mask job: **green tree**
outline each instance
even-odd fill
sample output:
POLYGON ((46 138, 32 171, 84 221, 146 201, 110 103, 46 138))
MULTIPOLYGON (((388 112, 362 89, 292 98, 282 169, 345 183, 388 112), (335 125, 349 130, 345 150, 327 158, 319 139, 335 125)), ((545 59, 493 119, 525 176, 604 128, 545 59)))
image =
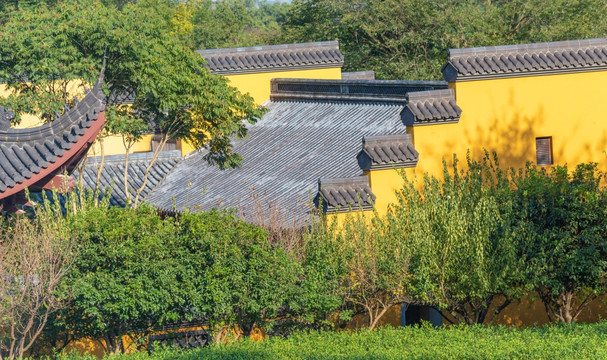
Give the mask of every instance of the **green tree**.
POLYGON ((193 48, 204 49, 251 46, 273 44, 279 41, 280 25, 285 19, 289 4, 260 2, 247 0, 230 0, 218 2, 209 0, 202 0, 191 6, 193 8, 191 21, 193 29, 188 42, 193 48))
POLYGON ((261 228, 237 219, 233 214, 213 211, 206 213, 185 213, 179 217, 181 245, 179 257, 184 270, 181 275, 184 287, 191 289, 187 304, 192 312, 203 315, 213 333, 214 341, 220 343, 233 331, 238 335, 248 336, 255 327, 268 327, 283 311, 296 279, 296 268, 293 261, 285 252, 268 241, 268 234, 261 228))
POLYGON ((163 323, 179 321, 184 315, 186 307, 184 292, 189 290, 182 287, 181 277, 183 265, 172 253, 179 245, 175 236, 176 229, 171 219, 162 220, 152 208, 141 207, 137 209, 108 208, 94 208, 71 216, 61 223, 77 237, 79 244, 79 255, 75 259, 64 285, 74 287, 71 295, 71 304, 55 320, 55 327, 60 327, 74 339, 85 337, 104 340, 107 352, 114 354, 125 350, 122 341, 123 335, 142 336, 163 323))
POLYGON ((518 252, 518 231, 512 217, 514 209, 508 177, 500 170, 498 162, 487 155, 480 163, 468 158, 465 169, 460 169, 456 157, 451 170, 445 164, 443 176, 439 179, 426 175, 419 191, 415 180, 404 178, 405 184, 398 194, 398 204, 390 208, 387 218, 388 230, 401 238, 407 248, 412 250, 410 270, 416 302, 436 306, 449 314, 458 322, 469 324, 484 323, 486 319, 490 320, 503 308, 520 295, 521 286, 525 284, 522 270, 525 264, 518 252), (489 313, 492 306, 496 313, 489 313))
POLYGON ((334 39, 339 40, 344 53, 346 70, 375 70, 378 77, 386 79, 441 79, 441 67, 445 63, 448 48, 483 46, 601 37, 605 35, 607 26, 602 19, 607 12, 607 4, 600 0, 579 1, 575 0, 526 0, 504 1, 446 0, 372 0, 364 2, 354 2, 343 0, 294 0, 283 27, 284 39, 288 41, 316 41, 334 39))
MULTIPOLYGON (((53 120, 56 111, 62 111, 64 103, 72 104, 70 86, 76 81, 82 81, 82 87, 89 86, 97 77, 104 55, 107 59, 105 84, 114 95, 133 97, 133 105, 126 111, 119 112, 116 96, 111 96, 107 111, 110 121, 107 126, 109 132, 124 132, 123 127, 112 125, 112 120, 126 116, 144 119, 148 125, 148 131, 154 130, 164 134, 166 138, 182 139, 208 150, 206 157, 209 162, 222 166, 236 166, 241 158, 231 150, 231 137, 246 135, 246 126, 242 119, 254 122, 262 113, 251 97, 243 95, 228 85, 226 79, 212 74, 204 68, 204 60, 185 44, 174 25, 175 7, 174 2, 159 0, 144 0, 131 4, 126 4, 119 9, 90 0, 76 2, 59 3, 53 7, 42 5, 35 8, 12 11, 0 29, 0 76, 16 92, 2 102, 19 116, 26 113, 39 115, 47 121, 53 120), (111 116, 118 112, 120 116, 111 116)), ((134 131, 126 131, 131 136, 140 136, 141 126, 134 131)))
POLYGON ((550 319, 568 323, 575 322, 582 310, 599 295, 606 293, 607 257, 607 194, 600 187, 601 176, 598 172, 596 164, 581 164, 570 174, 566 166, 556 166, 549 171, 543 168, 528 167, 526 175, 519 182, 516 200, 527 238, 521 245, 524 253, 529 262, 527 275, 545 306, 550 319))

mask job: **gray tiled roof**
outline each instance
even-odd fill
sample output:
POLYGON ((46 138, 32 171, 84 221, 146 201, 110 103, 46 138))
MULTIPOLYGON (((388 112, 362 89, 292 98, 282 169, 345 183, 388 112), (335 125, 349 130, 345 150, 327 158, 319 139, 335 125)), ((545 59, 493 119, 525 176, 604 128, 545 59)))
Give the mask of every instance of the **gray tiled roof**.
POLYGON ((607 70, 607 39, 597 39, 566 41, 502 46, 456 49, 449 50, 449 58, 442 71, 446 81, 484 79, 507 77, 522 76, 603 70, 607 70))
POLYGON ((410 134, 402 134, 400 135, 386 135, 380 136, 364 137, 362 149, 357 156, 358 164, 362 170, 384 169, 408 167, 413 167, 417 165, 419 155, 413 146, 410 134))
POLYGON ((200 50, 196 51, 207 61, 210 72, 224 75, 246 73, 279 71, 284 70, 294 70, 310 68, 342 67, 344 58, 339 49, 339 43, 335 41, 321 42, 261 46, 253 47, 200 50))
MULTIPOLYGON (((395 134, 404 134, 406 129, 401 120, 407 81, 389 82, 376 81, 364 83, 375 92, 364 94, 368 101, 352 101, 352 97, 346 94, 341 98, 334 92, 327 91, 324 99, 317 90, 315 100, 291 98, 267 101, 268 111, 258 123, 249 127, 248 138, 234 142, 234 151, 243 156, 243 163, 239 168, 222 171, 204 162, 204 153, 194 153, 184 159, 164 181, 147 196, 147 200, 161 208, 172 209, 174 198, 177 209, 187 207, 204 210, 216 207, 233 207, 242 211, 248 211, 261 203, 266 210, 270 208, 284 214, 290 214, 290 219, 301 224, 307 220, 312 198, 317 193, 317 179, 359 176, 361 172, 355 157, 360 150, 360 139, 364 136, 395 134), (401 98, 401 102, 383 101, 388 95, 401 98), (392 85, 400 83, 402 93, 396 94, 392 85), (380 93, 382 88, 391 94, 380 93)), ((316 81, 297 81, 291 83, 290 90, 297 91, 297 85, 312 86, 316 81)), ((281 84, 288 85, 288 81, 280 80, 281 84)), ((344 80, 341 85, 352 84, 344 80)), ((335 80, 334 85, 340 86, 340 82, 335 80)))
POLYGON ((369 180, 367 176, 359 176, 357 177, 326 179, 320 179, 318 182, 318 192, 314 200, 315 206, 322 207, 323 213, 347 212, 353 210, 372 210, 376 197, 372 192, 369 184, 369 180))
POLYGON ((37 127, 24 129, 6 129, 0 132, 0 197, 10 189, 22 187, 30 181, 48 173, 47 168, 59 165, 66 168, 52 170, 61 172, 65 170, 69 172, 74 164, 63 163, 68 160, 63 156, 87 134, 87 130, 98 120, 100 114, 105 108, 105 97, 101 90, 101 78, 92 90, 88 91, 87 95, 72 108, 52 122, 37 127))
MULTIPOLYGON (((110 190, 111 195, 109 203, 113 206, 125 206, 127 201, 124 185, 124 155, 105 156, 100 181, 100 191, 110 190)), ((179 162, 181 158, 181 153, 179 150, 163 151, 152 166, 146 182, 145 186, 140 195, 140 200, 143 200, 148 193, 164 180, 164 179, 173 169, 179 162)), ((131 199, 134 199, 136 192, 143 184, 146 170, 150 163, 153 153, 138 153, 130 154, 129 158, 128 181, 128 188, 131 195, 131 199)), ((88 158, 82 176, 83 184, 84 188, 94 190, 97 179, 97 173, 100 163, 100 159, 98 158, 88 158)), ((78 171, 75 171, 73 176, 77 180, 80 175, 78 171)))
POLYGON ((403 123, 408 126, 436 124, 439 123, 451 123, 458 122, 462 111, 456 103, 453 89, 446 89, 444 90, 437 90, 407 93, 408 103, 403 114, 403 123))

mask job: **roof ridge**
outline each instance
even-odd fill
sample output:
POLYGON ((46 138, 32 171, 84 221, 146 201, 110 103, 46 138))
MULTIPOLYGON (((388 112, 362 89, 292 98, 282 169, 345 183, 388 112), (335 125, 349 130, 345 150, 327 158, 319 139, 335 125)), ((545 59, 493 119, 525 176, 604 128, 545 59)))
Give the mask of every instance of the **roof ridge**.
POLYGON ((357 176, 355 177, 350 177, 328 178, 319 178, 318 182, 319 188, 331 186, 338 186, 349 185, 364 184, 369 185, 369 180, 367 176, 357 176))
POLYGON ((233 54, 252 53, 262 51, 274 50, 276 51, 297 50, 321 48, 332 48, 339 49, 339 41, 322 41, 320 42, 316 42, 294 43, 286 44, 266 45, 246 47, 221 48, 196 50, 199 54, 208 56, 217 55, 233 54))
POLYGON ((454 89, 441 89, 437 90, 421 91, 407 93, 407 101, 416 101, 430 99, 441 99, 454 98, 455 94, 454 89))
POLYGON ((457 49, 450 49, 447 63, 443 66, 442 71, 444 78, 448 81, 489 79, 571 73, 594 71, 603 71, 607 69, 607 38, 599 38, 595 39, 577 40, 485 47, 457 49))
POLYGON ((440 89, 447 89, 447 83, 440 81, 385 80, 330 80, 308 79, 287 79, 272 79, 270 99, 274 101, 281 100, 354 101, 377 102, 390 102, 405 103, 407 94, 411 92, 440 89))
POLYGON ((411 142, 412 138, 410 134, 404 133, 406 134, 396 134, 382 135, 368 136, 364 136, 362 140, 363 146, 367 145, 371 145, 379 143, 388 142, 400 141, 407 142, 411 142))
POLYGON ((449 58, 455 57, 472 56, 476 56, 492 54, 499 54, 524 51, 532 51, 536 52, 547 51, 552 51, 570 49, 577 49, 607 46, 607 38, 595 38, 593 39, 557 41, 551 42, 529 43, 505 45, 480 47, 448 49, 448 54, 449 58))
POLYGON ((258 46, 256 47, 214 49, 197 51, 207 62, 206 66, 211 72, 224 75, 250 73, 271 72, 281 69, 312 69, 342 67, 345 58, 339 49, 339 43, 335 41, 322 42, 258 46))

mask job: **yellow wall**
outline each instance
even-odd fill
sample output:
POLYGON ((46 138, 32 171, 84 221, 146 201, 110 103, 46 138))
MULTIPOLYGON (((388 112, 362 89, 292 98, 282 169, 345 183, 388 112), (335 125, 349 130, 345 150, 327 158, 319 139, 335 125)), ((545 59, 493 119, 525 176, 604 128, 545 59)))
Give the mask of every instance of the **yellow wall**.
POLYGON ((605 166, 607 142, 607 103, 604 99, 604 87, 607 80, 607 71, 460 82, 449 84, 454 89, 457 103, 462 110, 461 118, 457 124, 418 126, 413 128, 415 149, 419 152, 418 172, 426 171, 436 175, 442 170, 441 158, 450 159, 454 152, 463 160, 468 148, 476 158, 482 156, 482 149, 496 151, 503 166, 523 167, 526 161, 536 161, 535 137, 552 136, 554 164, 567 164, 574 166, 582 162, 602 162, 602 170, 607 170, 605 166))
POLYGON ((336 212, 332 213, 327 211, 326 218, 326 224, 331 227, 334 223, 339 229, 342 229, 344 224, 349 223, 354 220, 360 220, 361 218, 368 222, 373 218, 374 212, 370 210, 366 210, 362 211, 358 211, 344 212, 336 212))
MULTIPOLYGON (((104 155, 108 156, 111 155, 118 155, 126 153, 126 147, 125 147, 121 136, 115 135, 113 136, 108 136, 103 139, 104 155)), ((129 153, 146 152, 151 151, 151 141, 153 134, 145 134, 141 140, 134 144, 129 153)), ((91 148, 89 152, 88 156, 101 156, 101 151, 99 141, 96 141, 91 148)))
POLYGON ((371 189, 376 198, 375 203, 375 208, 378 215, 384 215, 388 207, 388 205, 397 201, 396 192, 403 187, 403 172, 408 178, 411 176, 415 176, 415 168, 395 169, 387 169, 364 171, 364 175, 368 176, 371 189))
MULTIPOLYGON (((604 86, 607 82, 607 71, 459 82, 448 84, 454 89, 457 103, 463 112, 458 123, 413 126, 406 129, 413 137, 414 146, 419 153, 419 161, 415 169, 406 169, 407 176, 417 176, 420 183, 425 172, 439 177, 443 171, 442 158, 451 164, 454 152, 464 163, 468 148, 474 158, 482 158, 484 149, 497 152, 501 166, 520 168, 528 161, 536 162, 535 137, 552 137, 554 164, 568 164, 571 168, 582 162, 598 162, 600 170, 607 171, 607 103, 604 99, 604 86)), ((389 203, 395 201, 394 191, 402 186, 402 181, 396 169, 365 171, 369 177, 371 188, 376 197, 376 210, 382 215, 389 203)))
POLYGON ((289 78, 312 79, 341 79, 341 67, 335 67, 333 68, 310 69, 287 71, 264 72, 256 73, 229 75, 225 75, 230 81, 230 85, 235 87, 244 94, 249 93, 254 99, 257 104, 261 104, 270 98, 270 80, 273 78, 289 78))

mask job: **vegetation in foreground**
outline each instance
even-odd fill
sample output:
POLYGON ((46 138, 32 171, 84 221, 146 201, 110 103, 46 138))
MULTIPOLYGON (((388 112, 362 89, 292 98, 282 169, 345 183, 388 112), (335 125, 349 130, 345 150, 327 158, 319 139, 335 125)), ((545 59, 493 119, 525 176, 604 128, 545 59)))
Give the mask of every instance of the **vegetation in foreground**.
MULTIPOLYGON (((603 359, 607 358, 607 322, 593 324, 582 324, 551 326, 543 328, 509 329, 505 327, 457 326, 449 328, 437 329, 425 326, 400 328, 384 327, 375 331, 363 330, 357 331, 297 333, 286 339, 280 338, 272 338, 262 342, 248 340, 190 351, 183 351, 167 349, 149 354, 145 352, 128 355, 109 356, 105 359, 148 360, 173 359, 177 360, 204 359, 603 359)), ((93 359, 88 357, 61 355, 59 360, 93 359)))
POLYGON ((214 343, 228 342, 227 334, 233 333, 238 338, 248 338, 254 328, 263 328, 272 336, 343 328, 353 315, 363 315, 363 326, 375 329, 390 307, 405 302, 440 308, 446 322, 471 325, 490 324, 504 307, 526 295, 538 297, 544 304, 552 323, 574 323, 592 300, 607 293, 607 191, 600 185, 601 175, 595 164, 581 164, 571 171, 559 165, 547 171, 531 165, 519 171, 501 171, 497 160, 487 154, 480 162, 468 158, 465 166, 459 166, 456 158, 440 179, 427 175, 421 184, 407 178, 387 216, 348 219, 338 226, 315 223, 306 231, 265 228, 242 222, 234 212, 183 213, 174 218, 160 216, 154 208, 109 208, 106 200, 96 203, 79 191, 67 194, 64 203, 45 201, 32 218, 15 217, 0 224, 0 350, 9 358, 45 354, 51 347, 61 352, 70 341, 82 338, 105 339, 106 353, 115 354, 131 351, 121 338, 128 335, 137 345, 159 328, 193 322, 208 326, 214 343))

